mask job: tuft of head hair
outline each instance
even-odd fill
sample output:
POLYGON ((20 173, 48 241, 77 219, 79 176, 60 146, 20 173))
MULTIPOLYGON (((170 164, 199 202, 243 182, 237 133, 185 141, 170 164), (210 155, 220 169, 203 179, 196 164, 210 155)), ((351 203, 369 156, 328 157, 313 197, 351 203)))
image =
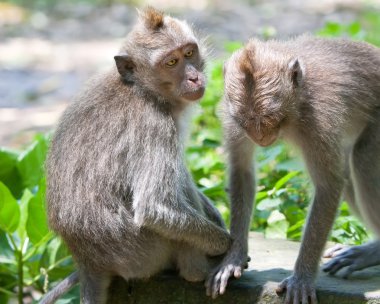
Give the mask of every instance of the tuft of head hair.
POLYGON ((140 14, 140 20, 142 20, 147 28, 151 30, 157 30, 164 26, 164 13, 150 6, 147 6, 140 14))
POLYGON ((254 56, 254 50, 252 47, 246 46, 243 50, 240 58, 239 59, 239 66, 241 70, 245 73, 248 73, 253 74, 253 62, 252 60, 254 56))

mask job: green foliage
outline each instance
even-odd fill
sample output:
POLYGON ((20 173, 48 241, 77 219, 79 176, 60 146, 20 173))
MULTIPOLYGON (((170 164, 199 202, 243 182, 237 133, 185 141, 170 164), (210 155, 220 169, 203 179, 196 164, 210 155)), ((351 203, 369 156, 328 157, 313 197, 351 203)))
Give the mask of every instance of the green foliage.
POLYGON ((378 11, 366 11, 359 16, 359 20, 348 24, 341 24, 334 22, 330 22, 326 23, 325 27, 318 31, 317 34, 324 37, 345 37, 356 40, 361 40, 366 41, 375 45, 380 46, 380 38, 379 34, 380 28, 380 15, 378 11))
POLYGON ((9 298, 18 298, 19 303, 23 303, 24 294, 22 292, 24 287, 31 286, 33 290, 42 291, 48 277, 57 280, 72 272, 73 266, 69 252, 63 244, 49 231, 46 220, 45 199, 45 183, 43 166, 46 154, 49 139, 45 136, 38 135, 33 143, 22 152, 12 151, 4 149, 0 151, 0 263, 0 303, 7 303, 9 298))

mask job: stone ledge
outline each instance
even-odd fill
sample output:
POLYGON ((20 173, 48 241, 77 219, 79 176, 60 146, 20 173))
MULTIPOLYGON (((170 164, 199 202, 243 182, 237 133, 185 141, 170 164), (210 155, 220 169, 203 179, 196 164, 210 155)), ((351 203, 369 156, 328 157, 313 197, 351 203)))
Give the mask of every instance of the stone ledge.
MULTIPOLYGON (((237 303, 241 304, 256 303, 264 304, 268 303, 281 304, 282 300, 274 291, 278 283, 284 278, 290 275, 299 250, 299 243, 289 241, 264 239, 260 233, 251 233, 249 243, 251 261, 250 266, 239 280, 231 280, 225 295, 219 297, 215 300, 205 296, 205 289, 202 283, 189 283, 173 275, 164 274, 145 282, 131 282, 127 284, 121 279, 115 280, 111 287, 108 303, 159 304, 173 303, 190 304, 201 304, 205 303, 216 304, 228 304, 237 303)), ((354 273, 349 280, 333 277, 320 272, 317 282, 317 293, 319 304, 357 304, 361 303, 380 304, 380 266, 354 273)))

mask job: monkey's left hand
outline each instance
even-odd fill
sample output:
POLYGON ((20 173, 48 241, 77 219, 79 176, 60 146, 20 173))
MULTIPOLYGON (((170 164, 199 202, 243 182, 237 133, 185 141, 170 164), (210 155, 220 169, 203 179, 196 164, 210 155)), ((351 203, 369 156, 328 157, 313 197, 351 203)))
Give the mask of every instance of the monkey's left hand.
POLYGON ((277 294, 281 294, 286 291, 286 296, 283 304, 299 303, 306 304, 317 304, 316 289, 315 291, 314 279, 310 278, 300 277, 293 275, 284 280, 280 283, 276 290, 277 294))
POLYGON ((250 257, 246 255, 241 254, 237 251, 231 250, 225 257, 221 263, 211 272, 207 279, 205 283, 206 291, 207 296, 211 296, 214 300, 218 295, 222 295, 225 292, 229 278, 231 277, 240 278, 242 274, 244 269, 248 267, 248 262, 250 261, 250 257))

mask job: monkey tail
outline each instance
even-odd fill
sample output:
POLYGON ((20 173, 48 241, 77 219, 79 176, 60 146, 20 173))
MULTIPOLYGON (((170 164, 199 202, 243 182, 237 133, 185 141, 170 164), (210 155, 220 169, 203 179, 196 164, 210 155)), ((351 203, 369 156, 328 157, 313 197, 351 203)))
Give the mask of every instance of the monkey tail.
POLYGON ((75 272, 68 276, 50 291, 46 294, 43 297, 40 301, 39 304, 53 304, 58 298, 69 290, 75 285, 80 282, 79 281, 79 273, 80 272, 76 271, 75 272))

